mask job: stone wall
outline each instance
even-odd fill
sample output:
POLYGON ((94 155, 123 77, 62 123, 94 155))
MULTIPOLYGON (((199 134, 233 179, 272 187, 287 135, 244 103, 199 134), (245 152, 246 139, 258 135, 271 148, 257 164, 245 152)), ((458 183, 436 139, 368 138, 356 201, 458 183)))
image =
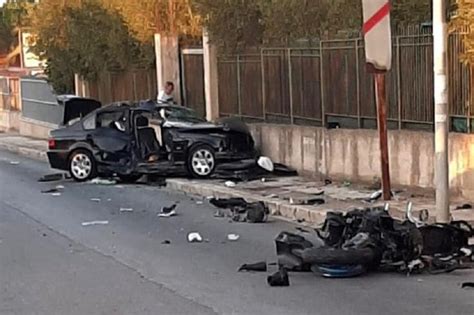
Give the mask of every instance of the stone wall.
MULTIPOLYGON (((295 168, 302 174, 319 177, 328 177, 339 180, 362 181, 372 181, 374 177, 380 177, 380 156, 378 134, 376 130, 359 130, 337 129, 328 130, 323 128, 266 124, 255 124, 250 126, 255 139, 263 155, 267 155, 275 161, 284 163, 295 168)), ((416 186, 430 188, 434 187, 434 134, 427 132, 389 131, 389 146, 391 177, 392 183, 397 185, 416 186)), ((466 197, 474 200, 474 135, 456 134, 452 133, 450 137, 450 181, 452 189, 461 193, 466 197)))

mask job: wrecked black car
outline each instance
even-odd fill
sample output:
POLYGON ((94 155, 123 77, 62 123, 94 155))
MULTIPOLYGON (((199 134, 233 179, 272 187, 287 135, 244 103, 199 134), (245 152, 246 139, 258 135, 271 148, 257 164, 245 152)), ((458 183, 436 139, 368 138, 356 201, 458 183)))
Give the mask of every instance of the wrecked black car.
POLYGON ((122 103, 101 107, 100 103, 94 100, 72 97, 64 100, 64 126, 50 133, 48 158, 52 168, 69 171, 76 181, 85 181, 95 177, 116 175, 124 181, 132 182, 137 180, 144 174, 163 176, 185 171, 192 177, 206 178, 212 175, 220 163, 255 159, 254 142, 248 128, 243 122, 234 120, 224 120, 214 124, 197 116, 195 112, 185 107, 151 102, 141 103, 122 103))

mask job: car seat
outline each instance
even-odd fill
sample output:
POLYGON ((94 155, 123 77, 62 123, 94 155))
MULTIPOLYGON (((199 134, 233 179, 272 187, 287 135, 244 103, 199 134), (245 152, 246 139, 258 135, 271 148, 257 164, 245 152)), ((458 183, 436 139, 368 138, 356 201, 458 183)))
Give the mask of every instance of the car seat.
POLYGON ((147 117, 142 116, 138 116, 136 122, 138 139, 139 143, 141 157, 147 161, 152 155, 159 155, 161 150, 160 144, 157 139, 155 130, 149 126, 149 121, 147 117))

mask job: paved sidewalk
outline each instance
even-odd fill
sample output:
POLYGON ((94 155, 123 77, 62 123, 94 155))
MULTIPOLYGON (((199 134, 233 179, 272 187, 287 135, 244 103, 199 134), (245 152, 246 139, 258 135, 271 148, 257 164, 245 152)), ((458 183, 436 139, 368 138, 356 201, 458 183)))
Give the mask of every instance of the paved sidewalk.
MULTIPOLYGON (((319 224, 323 222, 327 212, 332 211, 346 211, 358 207, 384 206, 384 201, 378 201, 371 203, 364 201, 375 191, 361 185, 333 183, 329 185, 301 177, 290 177, 269 179, 265 182, 257 181, 242 183, 237 183, 236 187, 230 188, 225 186, 225 180, 193 180, 172 178, 167 180, 168 188, 199 196, 224 198, 229 197, 241 197, 249 201, 264 201, 268 206, 272 214, 282 218, 312 225, 319 224), (308 201, 315 198, 324 198, 325 203, 321 205, 306 205, 308 201)), ((414 212, 426 209, 430 212, 430 216, 434 216, 435 207, 434 192, 430 190, 415 188, 395 189, 396 193, 393 201, 390 202, 390 212, 396 217, 400 218, 404 217, 406 207, 409 201, 413 202, 414 212)), ((37 140, 24 137, 14 134, 0 133, 0 148, 35 159, 46 161, 47 142, 43 140, 37 140)), ((474 209, 460 210, 454 210, 456 207, 470 202, 459 197, 451 197, 453 219, 474 222, 474 209)))

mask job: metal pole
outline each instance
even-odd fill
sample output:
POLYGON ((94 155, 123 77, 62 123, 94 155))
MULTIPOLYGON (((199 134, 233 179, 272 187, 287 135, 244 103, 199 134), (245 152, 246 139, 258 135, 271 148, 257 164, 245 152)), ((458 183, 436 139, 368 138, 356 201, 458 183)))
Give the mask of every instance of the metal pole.
POLYGON ((381 158, 382 182, 383 195, 383 199, 387 201, 391 199, 391 186, 390 182, 389 159, 388 147, 387 124, 387 115, 386 92, 386 88, 385 73, 374 73, 375 81, 377 110, 378 127, 380 144, 381 158))
POLYGON ((449 202, 449 175, 448 152, 448 114, 447 93, 448 89, 447 84, 446 70, 447 34, 447 26, 445 12, 445 0, 433 0, 433 27, 434 49, 434 75, 435 125, 435 170, 436 192, 436 221, 442 223, 447 223, 450 221, 449 202))
POLYGON ((293 81, 292 83, 293 75, 291 59, 291 48, 288 48, 287 52, 288 56, 287 56, 289 80, 288 78, 289 87, 288 85, 289 90, 290 112, 290 119, 292 126, 294 123, 294 118, 293 105, 294 107, 293 100, 293 81))

